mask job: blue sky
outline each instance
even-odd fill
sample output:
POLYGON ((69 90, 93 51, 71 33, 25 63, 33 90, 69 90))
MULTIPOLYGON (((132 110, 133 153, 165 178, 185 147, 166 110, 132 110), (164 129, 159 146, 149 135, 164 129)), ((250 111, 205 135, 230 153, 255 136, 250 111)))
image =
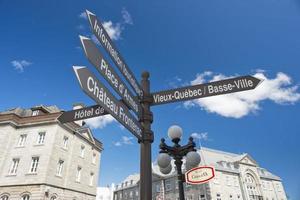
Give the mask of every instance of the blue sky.
MULTIPOLYGON (((92 38, 88 22, 81 13, 87 8, 103 20, 120 51, 139 81, 141 72, 147 69, 151 74, 151 88, 152 92, 196 83, 200 83, 233 76, 250 74, 266 79, 261 86, 253 91, 203 99, 197 101, 164 105, 153 107, 154 118, 153 129, 155 136, 152 152, 153 160, 157 157, 158 151, 159 139, 166 136, 167 128, 173 124, 179 124, 184 130, 184 143, 192 132, 200 134, 204 146, 236 153, 247 152, 262 166, 282 178, 288 195, 295 200, 300 199, 300 152, 299 145, 300 91, 298 87, 300 83, 300 1, 296 0, 275 1, 271 0, 254 0, 250 1, 230 0, 197 1, 187 0, 144 1, 132 0, 94 1, 90 0, 82 1, 10 1, 0 0, 1 35, 0 56, 0 88, 1 92, 0 111, 19 106, 26 108, 36 105, 55 105, 65 110, 70 110, 74 102, 83 102, 87 105, 94 105, 93 101, 82 92, 72 70, 72 65, 86 65, 91 70, 96 73, 85 57, 84 53, 80 47, 79 34, 92 38)), ((113 182, 118 183, 128 175, 139 171, 139 146, 131 133, 121 127, 108 116, 103 119, 88 122, 94 129, 95 136, 104 143, 99 184, 103 186, 113 182)))

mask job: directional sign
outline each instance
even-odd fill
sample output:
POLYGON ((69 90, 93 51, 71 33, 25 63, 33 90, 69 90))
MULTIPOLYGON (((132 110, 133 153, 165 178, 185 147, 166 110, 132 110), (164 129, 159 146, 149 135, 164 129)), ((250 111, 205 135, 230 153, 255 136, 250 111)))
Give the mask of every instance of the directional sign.
POLYGON ((204 166, 200 167, 194 168, 185 173, 185 177, 186 183, 191 184, 202 184, 207 182, 213 178, 215 177, 215 171, 213 167, 207 166, 204 166))
POLYGON ((123 58, 113 43, 108 34, 104 28, 101 22, 97 19, 96 15, 87 10, 86 9, 86 13, 88 17, 92 30, 95 35, 100 42, 103 47, 104 47, 111 57, 113 61, 130 84, 138 96, 142 97, 143 96, 143 92, 135 77, 123 58))
POLYGON ((94 105, 94 106, 87 107, 79 109, 68 111, 59 116, 58 119, 61 123, 64 123, 76 121, 86 119, 100 116, 108 114, 103 107, 98 105, 94 105))
POLYGON ((140 114, 141 110, 140 104, 137 100, 137 98, 133 95, 119 76, 107 61, 105 60, 96 46, 90 39, 86 37, 80 36, 80 38, 85 54, 88 59, 96 68, 99 72, 108 82, 114 89, 123 99, 128 106, 138 115, 140 114))
POLYGON ((101 106, 108 112, 125 127, 135 135, 138 139, 142 139, 142 131, 141 126, 138 121, 134 118, 125 105, 117 100, 108 90, 103 84, 99 82, 95 76, 85 67, 73 67, 81 87, 85 93, 101 106))
POLYGON ((237 92, 249 90, 256 88, 261 81, 261 80, 251 76, 243 76, 219 81, 202 84, 185 87, 169 90, 157 92, 152 94, 153 98, 153 104, 151 105, 156 105, 175 102, 180 101, 189 100, 206 97, 219 95, 237 92))

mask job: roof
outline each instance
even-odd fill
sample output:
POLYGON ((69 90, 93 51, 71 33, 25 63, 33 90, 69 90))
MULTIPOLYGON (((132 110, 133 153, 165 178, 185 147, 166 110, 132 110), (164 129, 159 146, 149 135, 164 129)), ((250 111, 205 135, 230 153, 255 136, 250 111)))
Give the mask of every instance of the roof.
POLYGON ((55 113, 63 111, 61 110, 56 106, 54 105, 51 106, 39 105, 37 106, 35 106, 29 109, 19 108, 21 107, 12 108, 2 112, 0 112, 0 114, 15 114, 21 117, 25 117, 32 116, 33 111, 36 110, 41 110, 46 113, 55 113))
MULTIPOLYGON (((214 166, 216 170, 221 171, 229 172, 238 174, 240 173, 239 169, 236 164, 241 163, 246 164, 257 167, 260 177, 263 178, 277 180, 281 180, 280 177, 279 177, 275 175, 263 168, 259 167, 257 163, 249 154, 245 153, 239 154, 222 151, 204 147, 201 148, 196 151, 200 154, 201 160, 199 166, 207 165, 214 166), (245 163, 245 159, 246 159, 250 162, 245 163)), ((152 170, 153 176, 164 178, 171 177, 175 175, 176 175, 174 160, 172 160, 171 165, 172 165, 172 169, 171 173, 166 175, 161 173, 157 164, 157 161, 154 161, 152 165, 152 170)), ((128 180, 133 176, 139 179, 139 174, 134 174, 136 175, 131 175, 126 178, 123 182, 123 183, 127 180, 128 180)), ((183 169, 185 165, 185 160, 183 160, 183 169)))
POLYGON ((121 184, 116 185, 116 190, 119 190, 120 188, 124 189, 125 188, 133 187, 134 186, 139 182, 140 178, 140 174, 136 174, 138 173, 130 175, 124 179, 125 180, 120 183, 121 184))

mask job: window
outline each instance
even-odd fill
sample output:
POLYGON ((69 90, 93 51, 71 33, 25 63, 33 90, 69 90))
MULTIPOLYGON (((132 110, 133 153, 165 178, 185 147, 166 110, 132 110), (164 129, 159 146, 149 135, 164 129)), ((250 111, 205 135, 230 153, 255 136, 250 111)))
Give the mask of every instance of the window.
POLYGON ((81 169, 83 168, 79 167, 77 169, 76 178, 76 182, 80 182, 81 174, 81 169))
POLYGON ((93 186, 94 178, 94 173, 92 171, 90 174, 90 184, 88 185, 93 186))
POLYGON ((58 176, 62 176, 62 173, 64 161, 63 160, 59 160, 58 162, 56 174, 58 176))
POLYGON ((239 179, 236 177, 234 181, 234 185, 237 187, 239 187, 239 179))
POLYGON ((9 175, 15 175, 16 174, 20 159, 19 158, 16 158, 12 159, 12 161, 11 166, 9 170, 9 175))
POLYGON ((215 196, 217 196, 217 200, 221 200, 221 195, 219 193, 215 196))
POLYGON ((37 116, 39 114, 39 110, 36 110, 32 112, 32 116, 37 116))
POLYGON ((228 176, 226 176, 226 182, 228 186, 231 186, 230 177, 228 176))
POLYGON ((39 132, 38 135, 37 144, 44 144, 45 136, 46 133, 44 132, 39 132))
POLYGON ((96 162, 96 153, 93 153, 92 162, 94 165, 96 162))
POLYGON ((170 191, 171 189, 171 184, 170 180, 166 180, 165 183, 165 185, 166 191, 170 191))
POLYGON ((216 175, 213 180, 214 184, 219 185, 220 184, 219 179, 220 178, 216 175))
POLYGON ((83 159, 85 151, 85 146, 83 144, 81 147, 80 155, 83 159))
POLYGON ((8 200, 9 198, 9 196, 8 195, 4 195, 2 196, 1 196, 0 200, 8 200))
POLYGON ((21 200, 30 200, 30 196, 28 194, 24 194, 26 195, 23 195, 21 200))
POLYGON ((32 157, 32 160, 30 170, 29 172, 32 173, 36 173, 37 171, 38 166, 39 162, 39 157, 32 157))
POLYGON ((53 196, 49 199, 52 200, 57 200, 57 197, 55 196, 53 196))
POLYGON ((156 186, 156 192, 160 192, 161 186, 162 185, 158 184, 156 186))
POLYGON ((23 147, 25 144, 27 136, 26 134, 21 134, 23 135, 20 135, 18 143, 18 147, 23 147))
POLYGON ((200 197, 197 199, 202 200, 206 200, 205 195, 203 194, 198 196, 200 197))
POLYGON ((63 148, 67 149, 68 147, 68 137, 66 136, 64 136, 63 141, 63 148))

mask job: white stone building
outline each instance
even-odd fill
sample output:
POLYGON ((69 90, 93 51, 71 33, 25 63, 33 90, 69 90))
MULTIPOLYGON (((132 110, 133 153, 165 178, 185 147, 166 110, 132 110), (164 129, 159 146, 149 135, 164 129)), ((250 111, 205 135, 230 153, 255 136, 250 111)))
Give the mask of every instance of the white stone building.
POLYGON ((115 188, 114 184, 111 184, 111 186, 103 187, 97 187, 97 193, 96 200, 113 200, 113 193, 115 189, 115 188))
POLYGON ((62 124, 56 119, 62 112, 55 106, 48 107, 42 106, 38 106, 30 109, 26 109, 16 108, 0 113, 0 200, 79 200, 83 199, 88 200, 94 200, 96 196, 96 189, 102 148, 102 144, 92 136, 90 129, 83 126, 79 123, 70 123, 62 124))
MULTIPOLYGON (((200 166, 206 165, 215 167, 215 178, 206 184, 198 185, 192 185, 184 184, 185 196, 187 200, 287 200, 286 194, 280 178, 267 170, 260 167, 256 161, 248 154, 237 154, 220 151, 207 148, 200 148, 202 149, 197 151, 201 157, 201 161, 200 166)), ((163 194, 164 198, 159 198, 166 200, 174 200, 179 199, 177 181, 174 166, 172 172, 168 175, 161 174, 157 165, 153 165, 152 194, 153 199, 158 199, 157 197, 163 194)), ((128 177, 120 184, 116 188, 114 195, 114 200, 137 200, 139 196, 139 175, 133 175, 128 177)))

